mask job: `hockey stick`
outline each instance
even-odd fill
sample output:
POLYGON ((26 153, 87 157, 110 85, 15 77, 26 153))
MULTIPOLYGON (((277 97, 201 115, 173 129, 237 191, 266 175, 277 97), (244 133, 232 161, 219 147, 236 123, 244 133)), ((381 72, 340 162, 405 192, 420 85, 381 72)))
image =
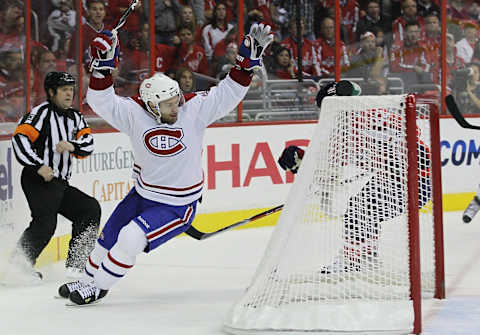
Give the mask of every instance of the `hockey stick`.
POLYGON ((127 18, 133 11, 138 4, 139 0, 132 0, 128 7, 124 12, 119 20, 117 24, 113 29, 114 30, 118 32, 118 31, 125 23, 127 18))
POLYGON ((198 240, 203 240, 211 237, 223 232, 230 230, 234 228, 254 221, 282 210, 284 206, 283 204, 257 214, 251 217, 235 223, 222 228, 216 231, 212 232, 202 232, 198 231, 195 227, 191 226, 184 232, 191 237, 198 240))
POLYGON ((448 94, 445 98, 446 105, 448 110, 450 113, 461 127, 469 129, 480 129, 480 126, 476 126, 471 124, 464 118, 459 109, 457 105, 453 96, 448 94))

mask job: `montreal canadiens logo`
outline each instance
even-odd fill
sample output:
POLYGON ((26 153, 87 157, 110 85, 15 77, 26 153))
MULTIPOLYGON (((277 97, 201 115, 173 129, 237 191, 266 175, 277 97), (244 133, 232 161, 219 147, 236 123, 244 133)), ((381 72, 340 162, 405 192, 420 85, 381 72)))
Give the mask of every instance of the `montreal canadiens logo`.
POLYGON ((177 128, 173 129, 169 128, 155 128, 149 130, 145 132, 143 137, 146 148, 153 154, 157 156, 172 156, 177 154, 181 152, 186 149, 186 147, 181 140, 184 136, 182 128, 177 128))

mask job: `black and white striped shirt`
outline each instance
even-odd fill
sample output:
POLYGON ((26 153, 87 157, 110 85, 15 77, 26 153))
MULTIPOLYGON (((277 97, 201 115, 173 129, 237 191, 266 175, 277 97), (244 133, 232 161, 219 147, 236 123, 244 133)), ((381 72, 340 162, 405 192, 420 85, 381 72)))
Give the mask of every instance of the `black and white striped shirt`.
POLYGON ((54 172, 54 176, 68 181, 71 175, 72 155, 78 158, 85 158, 93 152, 93 138, 91 131, 82 115, 77 111, 71 108, 67 110, 61 110, 52 103, 45 102, 33 108, 31 112, 23 117, 20 121, 13 135, 12 142, 14 152, 19 163, 25 166, 37 169, 44 165, 51 167, 54 172), (61 141, 68 141, 74 145, 74 152, 65 151, 61 153, 56 152, 56 145, 61 141))

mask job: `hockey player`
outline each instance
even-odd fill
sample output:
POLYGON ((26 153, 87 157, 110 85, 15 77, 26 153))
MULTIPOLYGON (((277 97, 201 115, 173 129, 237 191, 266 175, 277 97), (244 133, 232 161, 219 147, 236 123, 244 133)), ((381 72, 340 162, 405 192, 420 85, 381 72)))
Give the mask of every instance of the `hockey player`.
MULTIPOLYGON (((378 240, 381 233, 381 223, 392 219, 400 215, 406 201, 406 196, 395 172, 395 164, 386 169, 375 169, 368 182, 363 186, 359 192, 349 198, 343 218, 344 228, 344 245, 343 256, 333 264, 322 268, 321 273, 360 271, 364 268, 363 263, 375 264, 378 253, 378 240), (384 184, 386 179, 390 180, 391 189, 386 191, 384 184), (363 217, 369 219, 359 220, 358 213, 362 213, 363 217)), ((419 209, 431 198, 431 191, 429 175, 430 150, 419 138, 418 142, 420 179, 419 177, 419 209)), ((316 97, 317 106, 320 107, 323 99, 327 96, 347 96, 360 95, 361 90, 358 85, 349 81, 343 80, 337 83, 333 82, 322 87, 316 97)), ((297 146, 288 146, 282 153, 278 161, 279 165, 285 170, 297 173, 305 151, 297 146)), ((379 141, 375 144, 379 159, 383 155, 389 155, 389 142, 379 141)), ((388 129, 380 129, 375 131, 388 133, 388 129)), ((378 134, 377 138, 383 138, 378 134)))
POLYGON ((91 64, 92 74, 87 95, 88 102, 94 111, 117 129, 129 135, 135 158, 133 172, 136 183, 134 187, 113 212, 106 224, 90 256, 85 271, 91 281, 66 283, 59 288, 59 294, 70 299, 75 304, 90 304, 104 297, 110 288, 134 266, 137 254, 149 252, 188 229, 195 215, 197 202, 201 196, 203 187, 203 177, 201 165, 202 141, 206 127, 235 108, 248 91, 254 69, 260 68, 263 52, 273 39, 269 26, 260 25, 251 26, 250 33, 246 35, 240 48, 236 66, 230 70, 229 75, 210 91, 190 94, 184 97, 177 82, 162 74, 156 74, 141 83, 138 96, 127 98, 116 95, 112 85, 111 72, 115 67, 118 48, 115 44, 116 37, 108 30, 97 36, 90 46, 93 59, 91 64))
POLYGON ((66 263, 67 277, 80 277, 89 254, 93 248, 100 223, 101 209, 97 200, 69 184, 71 174, 72 158, 85 158, 93 152, 93 138, 89 127, 81 114, 72 108, 75 84, 75 78, 67 72, 49 72, 45 77, 44 86, 48 100, 33 108, 31 112, 21 119, 12 137, 12 145, 18 162, 24 166, 21 177, 21 184, 31 211, 32 220, 21 236, 11 262, 16 266, 25 263, 21 259, 26 258, 29 271, 41 279, 41 273, 32 270, 36 260, 55 232, 57 221, 57 215, 61 214, 72 222, 72 238, 70 242, 66 263))

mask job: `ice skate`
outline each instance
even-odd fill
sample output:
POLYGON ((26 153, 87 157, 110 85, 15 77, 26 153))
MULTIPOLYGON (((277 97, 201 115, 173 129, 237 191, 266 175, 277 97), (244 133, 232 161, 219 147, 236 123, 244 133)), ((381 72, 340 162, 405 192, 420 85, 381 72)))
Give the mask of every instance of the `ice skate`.
POLYGON ((84 281, 78 280, 70 282, 64 284, 59 287, 58 292, 59 296, 62 298, 69 298, 69 296, 72 292, 81 288, 87 285, 88 285, 88 283, 84 281))
POLYGON ((78 305, 85 305, 89 304, 96 303, 101 299, 106 296, 109 290, 103 290, 95 286, 93 282, 87 283, 78 289, 70 293, 69 299, 73 304, 78 305))
POLYGON ((478 212, 480 209, 480 199, 476 196, 475 196, 467 207, 463 213, 463 222, 466 223, 470 223, 471 221, 478 212))

